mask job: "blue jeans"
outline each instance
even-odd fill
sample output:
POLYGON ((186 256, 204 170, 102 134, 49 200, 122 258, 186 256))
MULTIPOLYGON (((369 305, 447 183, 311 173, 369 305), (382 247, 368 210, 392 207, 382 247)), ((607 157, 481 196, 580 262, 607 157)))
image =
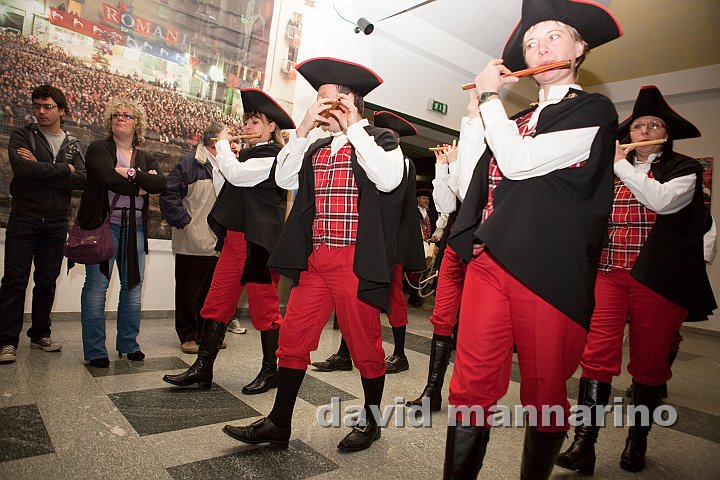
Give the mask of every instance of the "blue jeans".
MULTIPOLYGON (((86 265, 86 275, 81 297, 81 317, 84 357, 86 361, 98 358, 109 357, 105 345, 105 307, 107 291, 110 281, 100 270, 100 265, 86 265)), ((122 265, 118 265, 121 285, 117 316, 117 326, 116 351, 124 353, 131 353, 141 350, 137 341, 140 325, 141 297, 142 280, 144 276, 145 257, 144 244, 144 230, 141 222, 137 227, 137 242, 138 260, 141 282, 131 289, 128 288, 126 263, 122 265)), ((113 267, 116 262, 119 248, 121 230, 119 225, 111 224, 114 246, 114 255, 110 262, 110 276, 112 276, 113 267)))

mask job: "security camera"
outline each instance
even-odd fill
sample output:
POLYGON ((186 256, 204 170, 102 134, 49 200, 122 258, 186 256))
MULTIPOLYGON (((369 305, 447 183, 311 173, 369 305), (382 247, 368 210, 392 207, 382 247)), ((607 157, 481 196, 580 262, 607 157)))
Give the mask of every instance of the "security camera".
POLYGON ((357 35, 362 31, 366 36, 372 33, 374 29, 374 25, 365 18, 362 17, 357 20, 356 26, 354 30, 357 35))

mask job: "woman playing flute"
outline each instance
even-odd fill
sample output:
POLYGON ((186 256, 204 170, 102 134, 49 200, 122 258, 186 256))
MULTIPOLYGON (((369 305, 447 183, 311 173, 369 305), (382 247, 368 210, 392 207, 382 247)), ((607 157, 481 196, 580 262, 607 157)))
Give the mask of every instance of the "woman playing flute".
POLYGON ((632 396, 634 406, 646 405, 649 415, 644 422, 631 423, 620 463, 621 468, 634 472, 644 469, 648 434, 654 409, 661 403, 665 383, 672 377, 668 359, 680 325, 688 315, 706 317, 716 306, 705 268, 703 241, 706 217, 702 189, 702 164, 673 150, 673 139, 700 137, 698 129, 671 109, 656 86, 646 86, 641 89, 630 117, 620 125, 618 137, 636 142, 666 139, 664 144, 616 150, 614 162, 615 182, 613 206, 607 229, 610 241, 602 252, 595 290, 596 305, 581 362, 582 367, 578 403, 593 411, 593 422, 576 426, 573 444, 558 458, 557 465, 587 474, 593 474, 596 459, 594 446, 600 429, 593 410, 603 408, 608 403, 612 378, 621 372, 623 333, 629 317, 630 359, 627 369, 633 379, 632 396))
POLYGON ((507 392, 515 345, 521 374, 520 399, 528 414, 521 469, 522 478, 547 479, 564 440, 569 412, 565 382, 578 366, 593 307, 593 287, 612 199, 612 171, 617 115, 611 101, 602 95, 585 93, 576 82, 576 71, 588 50, 621 36, 621 29, 611 14, 602 7, 587 1, 549 0, 523 0, 521 19, 505 46, 502 59, 491 60, 475 79, 479 98, 479 115, 467 119, 467 134, 460 139, 460 150, 478 147, 477 166, 461 165, 461 171, 474 172, 450 239, 450 246, 468 263, 461 303, 456 362, 450 385, 450 413, 445 458, 445 478, 476 478, 481 467, 493 423, 493 408, 507 392), (502 87, 519 79, 502 75, 526 66, 533 67, 569 58, 573 68, 547 71, 533 76, 540 88, 538 105, 509 119, 498 94, 502 87))

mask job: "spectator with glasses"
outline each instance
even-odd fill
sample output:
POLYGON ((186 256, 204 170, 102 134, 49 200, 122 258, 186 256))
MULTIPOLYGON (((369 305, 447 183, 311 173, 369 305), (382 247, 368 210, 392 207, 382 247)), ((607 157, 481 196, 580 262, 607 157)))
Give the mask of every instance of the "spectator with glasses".
POLYGON ((630 117, 619 125, 618 136, 624 142, 665 141, 659 144, 630 146, 624 149, 617 145, 614 161, 615 182, 613 207, 608 222, 609 242, 601 254, 595 289, 596 304, 581 362, 582 369, 578 401, 593 413, 591 425, 584 424, 576 427, 573 443, 557 460, 557 465, 587 474, 593 474, 596 457, 594 447, 600 428, 595 413, 608 404, 612 378, 620 374, 624 328, 629 317, 630 359, 627 369, 633 379, 632 398, 634 406, 646 406, 650 416, 641 421, 633 415, 619 465, 625 470, 635 472, 644 469, 647 442, 654 411, 660 404, 666 383, 672 375, 668 359, 680 325, 688 317, 707 316, 717 307, 705 269, 703 237, 706 227, 702 182, 703 167, 698 161, 673 151, 673 140, 700 137, 699 129, 671 109, 656 86, 646 86, 641 88, 630 117))
POLYGON ((55 294, 56 280, 60 272, 72 189, 84 189, 86 177, 84 162, 79 141, 61 129, 61 120, 68 111, 67 101, 63 91, 49 85, 41 85, 33 90, 31 96, 33 112, 38 121, 12 131, 9 142, 9 159, 13 174, 10 186, 12 201, 6 232, 4 274, 0 288, 0 363, 12 363, 16 361, 16 352, 22 327, 25 296, 32 264, 35 268, 32 307, 31 327, 27 331, 32 346, 48 352, 62 350, 62 344, 51 339, 50 316, 55 294))
POLYGON ((145 259, 148 248, 146 235, 148 218, 149 194, 163 193, 167 185, 166 177, 160 171, 158 162, 136 147, 144 142, 147 123, 146 111, 139 103, 128 98, 115 98, 108 103, 104 116, 104 126, 108 138, 91 143, 87 152, 88 184, 82 198, 77 217, 80 227, 90 230, 100 227, 109 211, 114 244, 114 256, 107 262, 86 266, 86 275, 81 297, 81 317, 84 357, 93 367, 108 368, 109 360, 105 344, 105 301, 113 266, 117 262, 121 285, 117 315, 116 349, 121 356, 126 353, 128 359, 139 361, 145 358, 137 341, 140 325, 140 305, 145 259))

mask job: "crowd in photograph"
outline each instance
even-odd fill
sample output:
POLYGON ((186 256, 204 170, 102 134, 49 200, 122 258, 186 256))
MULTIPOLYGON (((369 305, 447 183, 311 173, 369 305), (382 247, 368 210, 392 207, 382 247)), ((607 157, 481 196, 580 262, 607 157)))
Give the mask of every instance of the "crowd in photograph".
POLYGON ((0 102, 2 114, 0 120, 11 127, 32 122, 32 111, 27 99, 16 93, 27 91, 39 84, 53 84, 66 92, 71 108, 64 120, 68 124, 88 128, 96 132, 102 132, 102 117, 104 106, 108 99, 121 94, 136 99, 148 112, 148 139, 185 146, 197 143, 201 133, 208 121, 215 121, 234 126, 241 125, 239 117, 225 114, 220 106, 214 103, 184 96, 169 89, 141 80, 137 74, 123 75, 104 72, 87 65, 61 48, 50 44, 44 47, 34 39, 0 33, 0 57, 14 60, 0 63, 0 102))

